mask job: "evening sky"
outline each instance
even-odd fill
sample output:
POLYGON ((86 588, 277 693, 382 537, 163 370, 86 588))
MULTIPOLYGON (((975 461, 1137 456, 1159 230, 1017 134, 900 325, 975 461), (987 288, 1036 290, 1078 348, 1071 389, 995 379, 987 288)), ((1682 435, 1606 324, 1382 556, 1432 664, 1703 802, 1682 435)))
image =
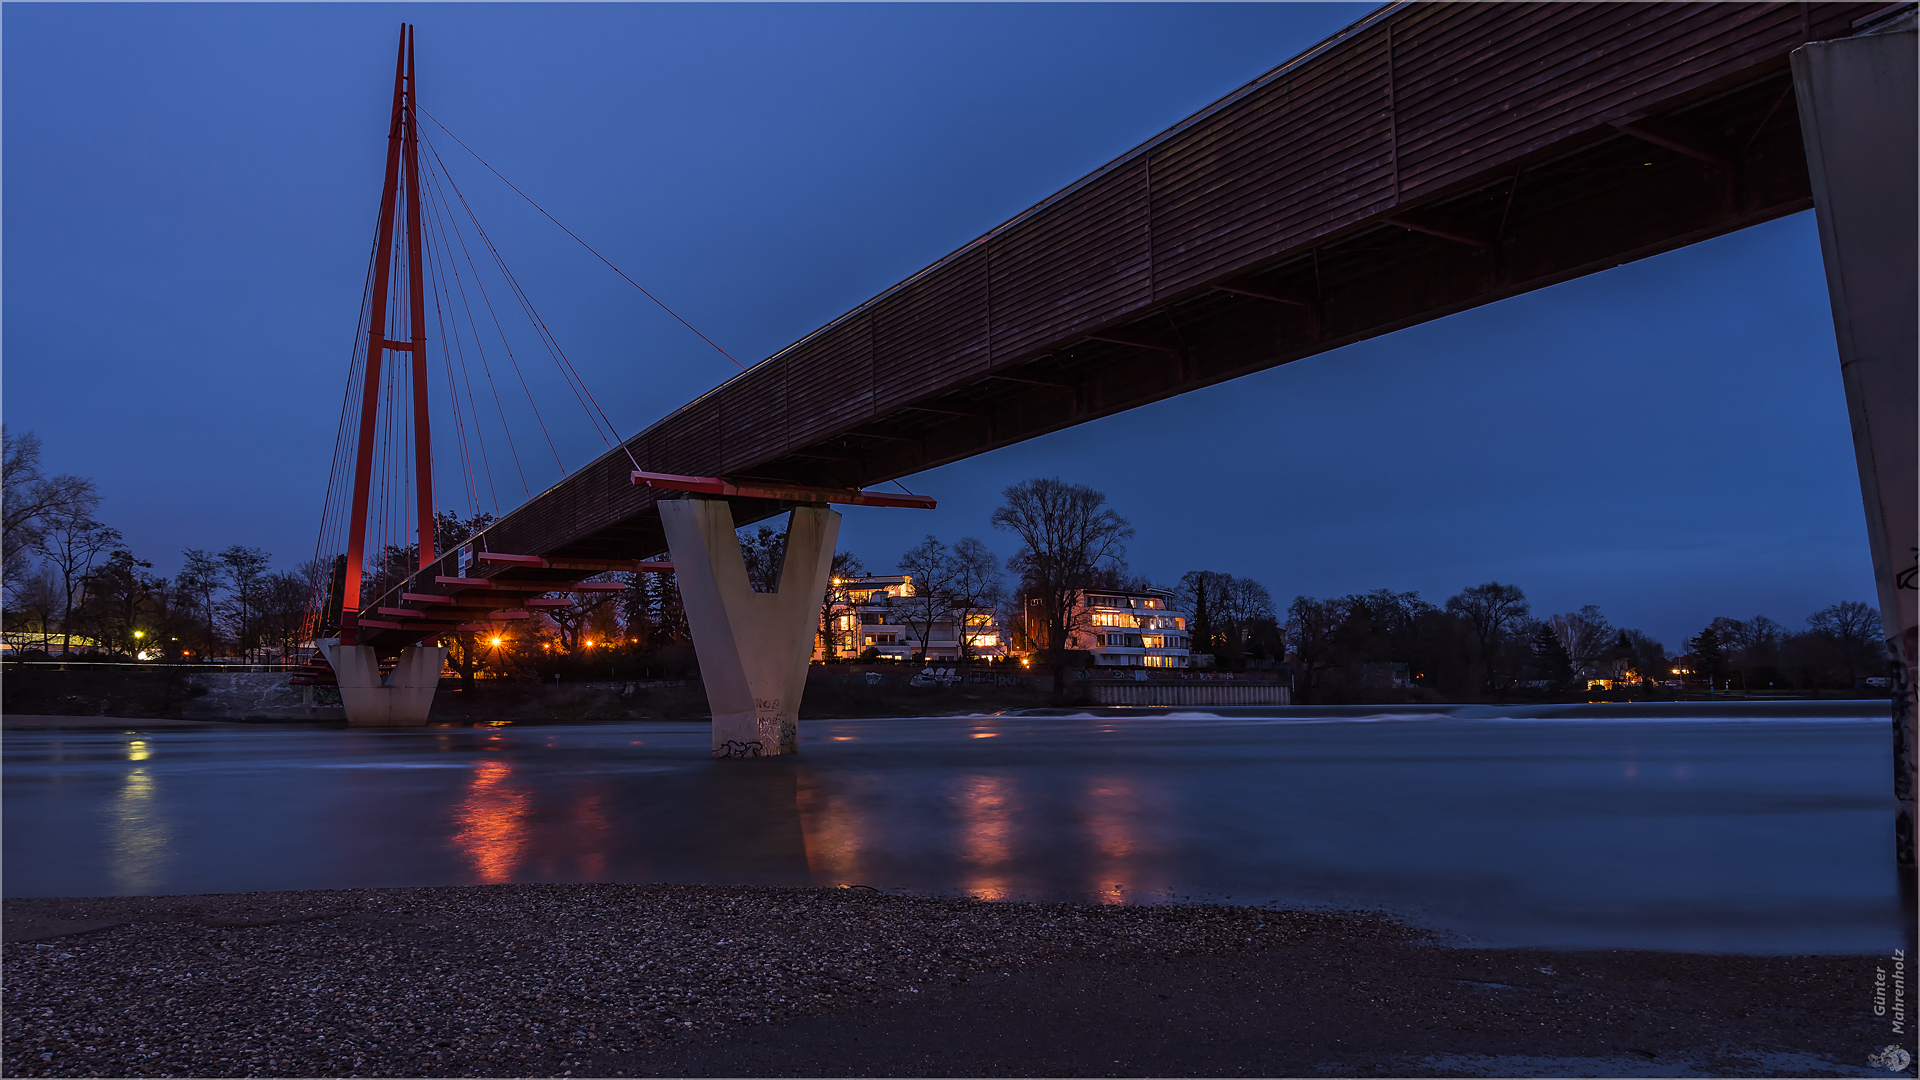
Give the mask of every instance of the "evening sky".
MULTIPOLYGON (((396 26, 416 22, 424 105, 560 219, 746 363, 769 355, 1367 12, 1365 5, 13 5, 4 6, 4 416, 11 430, 39 432, 50 469, 95 477, 106 499, 100 514, 164 574, 178 569, 180 548, 256 544, 286 569, 311 556, 377 207, 396 26)), ((986 524, 1003 486, 1040 474, 1096 486, 1135 524, 1132 568, 1162 582, 1202 567, 1260 579, 1279 600, 1393 587, 1435 600, 1491 578, 1522 586, 1541 615, 1591 603, 1673 647, 1714 616, 1766 614, 1790 625, 1835 600, 1874 598, 1858 491, 1813 219, 1806 213, 904 479, 942 501, 938 512, 849 509, 841 544, 881 571, 926 532, 1013 548, 986 524)), ((447 158, 456 178, 621 434, 638 431, 737 371, 466 159, 447 158)), ((605 450, 542 357, 525 368, 567 469, 605 450)), ((534 492, 559 477, 528 422, 516 432, 534 492)), ((441 443, 441 506, 467 509, 451 442, 441 443)), ((525 498, 499 467, 495 485, 507 506, 525 498)))

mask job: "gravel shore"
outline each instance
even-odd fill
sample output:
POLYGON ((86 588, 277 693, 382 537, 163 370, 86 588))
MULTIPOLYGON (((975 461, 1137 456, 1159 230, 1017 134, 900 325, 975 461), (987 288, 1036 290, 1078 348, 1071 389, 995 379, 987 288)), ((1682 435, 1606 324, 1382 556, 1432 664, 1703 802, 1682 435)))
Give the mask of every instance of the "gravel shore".
POLYGON ((870 890, 648 885, 512 885, 123 898, 6 900, 4 1071, 10 1076, 1250 1075, 1874 1075, 1865 1058, 1890 1040, 1869 1010, 1876 957, 1777 957, 1452 948, 1383 916, 1211 906, 1111 906, 991 902, 884 895, 870 890))

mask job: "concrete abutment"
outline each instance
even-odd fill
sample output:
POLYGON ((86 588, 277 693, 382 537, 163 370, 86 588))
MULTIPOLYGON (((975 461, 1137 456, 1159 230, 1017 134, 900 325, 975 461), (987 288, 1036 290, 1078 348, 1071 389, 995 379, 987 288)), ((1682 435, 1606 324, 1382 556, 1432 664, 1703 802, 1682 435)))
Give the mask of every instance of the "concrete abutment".
POLYGON ((383 676, 376 651, 372 646, 344 646, 331 639, 318 642, 334 673, 349 727, 380 727, 425 726, 448 651, 442 646, 411 646, 402 650, 393 669, 383 676))

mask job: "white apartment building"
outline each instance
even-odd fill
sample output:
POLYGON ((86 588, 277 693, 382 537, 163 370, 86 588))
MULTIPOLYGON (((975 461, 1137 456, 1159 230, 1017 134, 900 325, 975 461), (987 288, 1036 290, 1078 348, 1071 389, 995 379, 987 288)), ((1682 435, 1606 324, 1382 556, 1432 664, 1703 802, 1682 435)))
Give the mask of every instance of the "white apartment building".
POLYGON ((1188 668, 1191 649, 1186 613, 1172 609, 1173 594, 1165 591, 1124 592, 1087 590, 1081 593, 1069 625, 1077 626, 1071 647, 1091 652, 1097 666, 1130 666, 1154 668, 1188 668))
MULTIPOLYGON (((835 651, 841 659, 852 659, 871 647, 884 657, 909 661, 923 654, 928 661, 961 661, 961 633, 965 632, 967 659, 994 660, 1008 656, 1008 645, 991 608, 963 609, 918 595, 910 574, 833 580, 834 599, 827 617, 835 651)), ((815 659, 820 659, 825 651, 817 647, 815 659)))

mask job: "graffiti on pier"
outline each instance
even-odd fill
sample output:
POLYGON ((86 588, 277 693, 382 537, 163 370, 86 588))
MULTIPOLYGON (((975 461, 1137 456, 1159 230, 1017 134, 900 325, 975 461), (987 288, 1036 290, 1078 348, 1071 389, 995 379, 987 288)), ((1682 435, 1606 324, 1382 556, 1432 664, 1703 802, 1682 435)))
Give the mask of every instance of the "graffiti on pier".
POLYGON ((717 758, 744 758, 762 756, 762 743, 758 740, 746 741, 728 740, 713 748, 712 757, 717 758))

